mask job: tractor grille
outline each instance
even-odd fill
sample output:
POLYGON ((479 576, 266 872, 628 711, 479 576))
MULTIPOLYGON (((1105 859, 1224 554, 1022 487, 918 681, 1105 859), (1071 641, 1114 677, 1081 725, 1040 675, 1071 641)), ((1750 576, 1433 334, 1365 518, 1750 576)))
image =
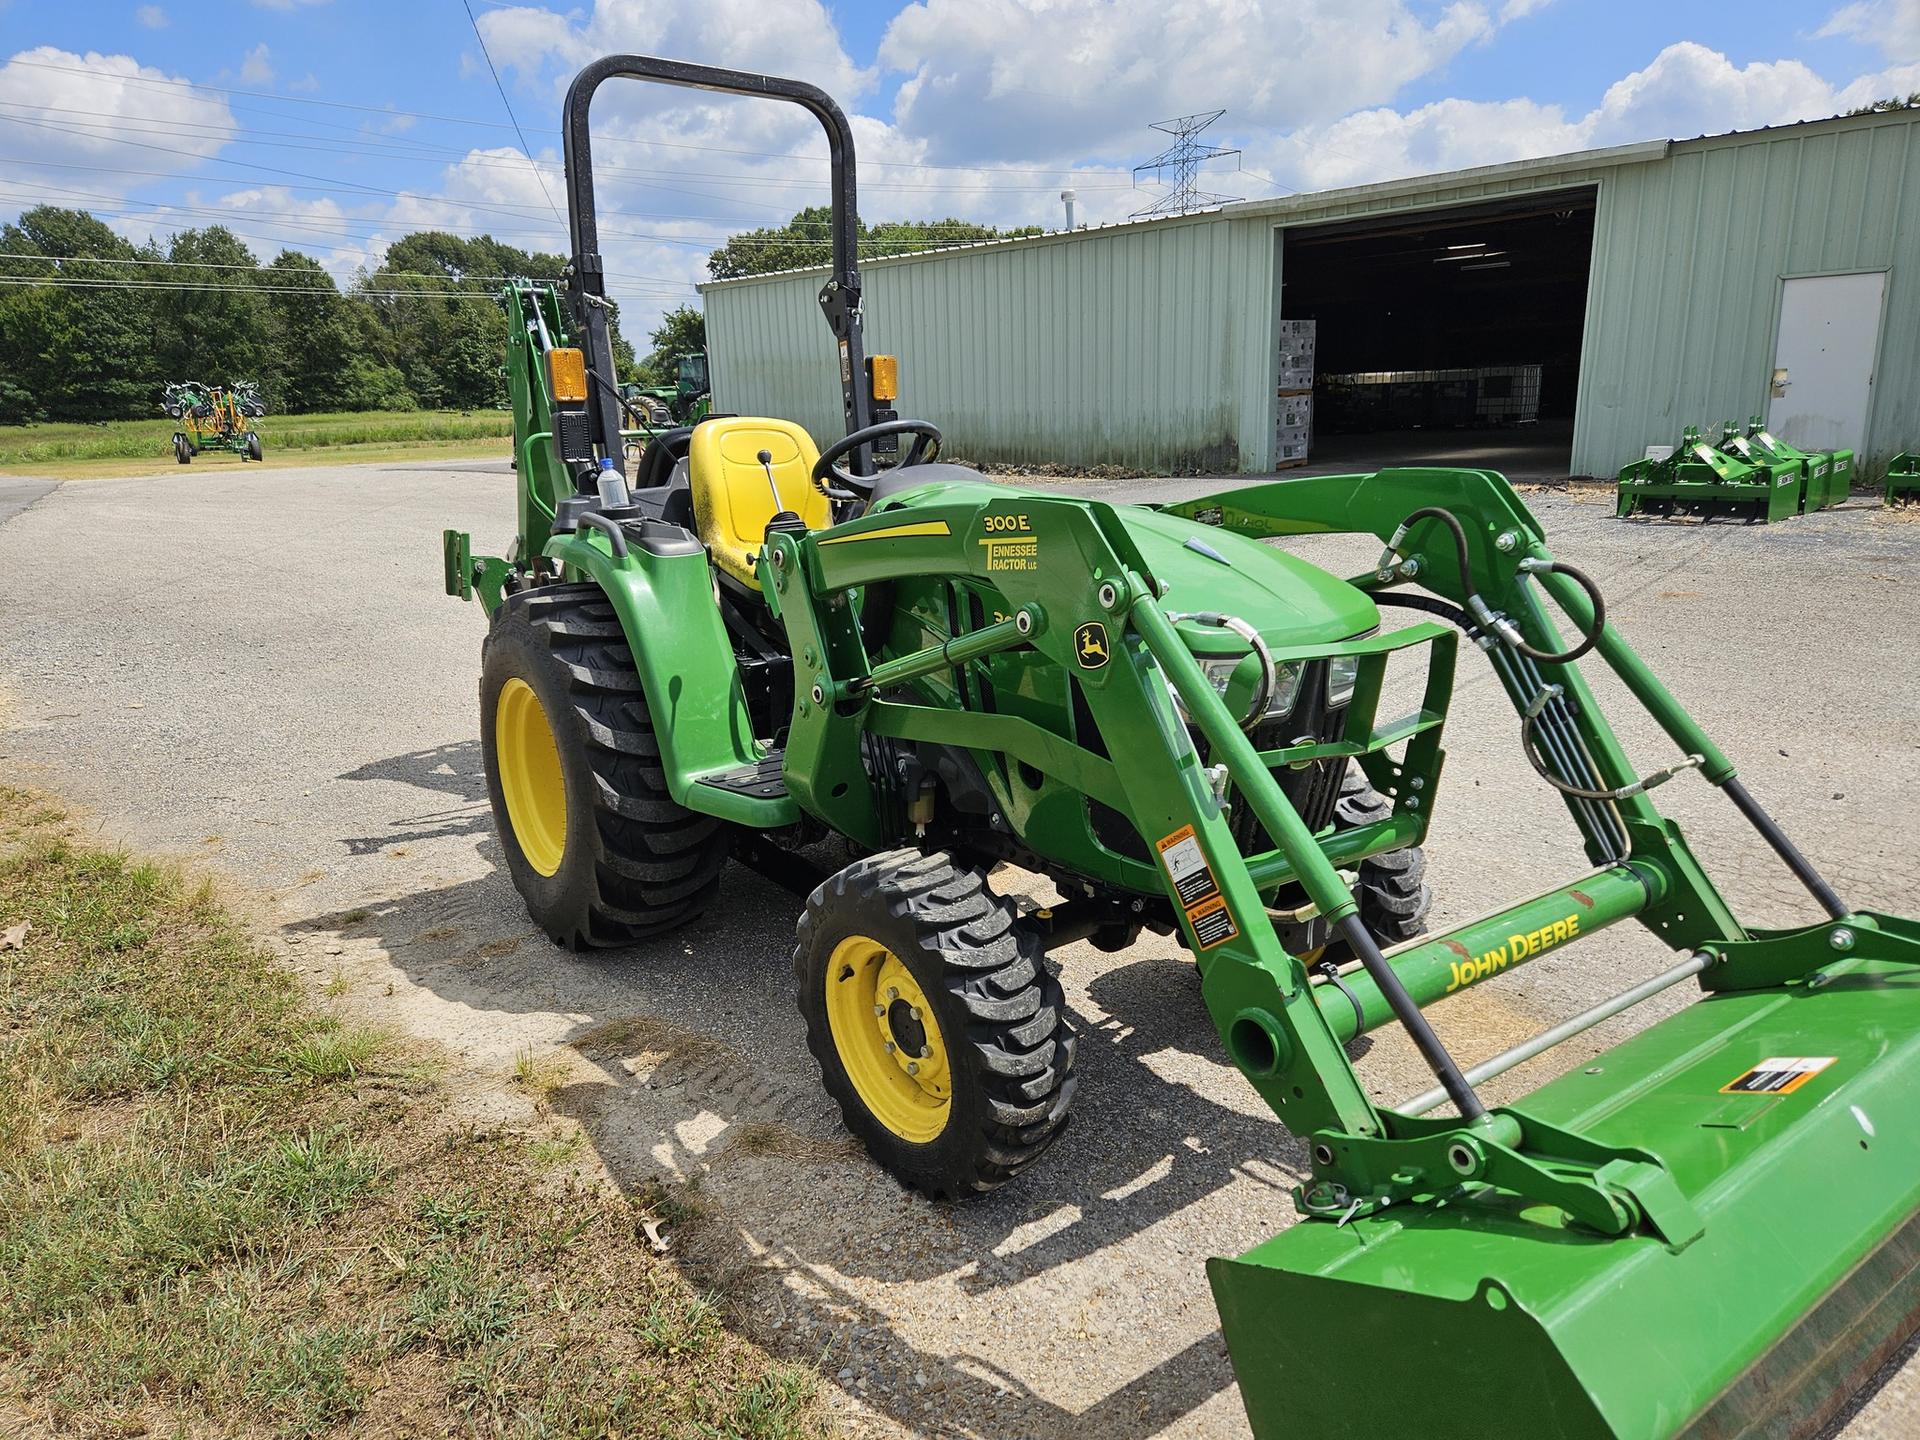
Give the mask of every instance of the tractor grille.
MULTIPOLYGON (((1293 711, 1285 717, 1269 717, 1254 728, 1249 737, 1257 750, 1279 749, 1308 734, 1323 742, 1340 739, 1346 722, 1346 706, 1330 709, 1325 705, 1326 665, 1322 663, 1309 666, 1293 711)), ((1283 768, 1274 773, 1280 788, 1311 831, 1317 832, 1332 824, 1349 760, 1337 758, 1318 761, 1299 769, 1283 768)), ((1089 797, 1086 803, 1092 833, 1105 849, 1151 864, 1152 854, 1126 816, 1089 797)), ((1249 857, 1275 849, 1275 844, 1236 788, 1229 792, 1229 829, 1241 854, 1249 857)), ((1076 688, 1078 731, 1098 754, 1105 752, 1076 688)), ((1203 739, 1193 730, 1196 746, 1205 749, 1203 739)))
MULTIPOLYGON (((1264 719, 1248 736, 1257 750, 1279 749, 1308 736, 1323 743, 1339 739, 1345 727, 1346 706, 1331 710, 1325 705, 1326 665, 1311 665, 1303 679, 1300 697, 1289 716, 1264 719)), ((1349 761, 1343 757, 1316 761, 1302 768, 1282 768, 1274 771, 1277 782, 1310 831, 1317 832, 1332 823, 1349 761)), ((1275 849, 1276 845, 1236 787, 1230 794, 1229 828, 1242 855, 1251 856, 1275 849)))

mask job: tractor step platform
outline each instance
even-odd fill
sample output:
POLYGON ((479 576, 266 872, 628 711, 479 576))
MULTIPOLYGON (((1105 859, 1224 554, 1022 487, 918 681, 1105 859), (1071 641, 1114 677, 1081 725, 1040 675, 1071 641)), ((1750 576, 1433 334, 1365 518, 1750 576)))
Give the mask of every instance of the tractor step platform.
POLYGON ((783 771, 785 750, 775 749, 755 764, 738 766, 701 775, 695 783, 732 793, 764 799, 785 797, 788 793, 783 771))

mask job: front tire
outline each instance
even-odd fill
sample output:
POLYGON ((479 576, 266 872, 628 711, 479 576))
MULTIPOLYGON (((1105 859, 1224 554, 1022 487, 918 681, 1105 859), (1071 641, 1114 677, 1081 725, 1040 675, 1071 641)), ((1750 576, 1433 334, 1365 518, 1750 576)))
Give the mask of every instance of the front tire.
MULTIPOLYGON (((1359 919, 1383 950, 1424 934, 1433 896, 1425 881, 1426 857, 1419 846, 1372 856, 1361 863, 1353 892, 1359 907, 1359 919)), ((1390 817, 1393 803, 1373 789, 1356 765, 1345 775, 1335 810, 1335 827, 1348 830, 1390 817)), ((1342 943, 1336 947, 1344 954, 1347 947, 1342 943)))
POLYGON ((483 751, 490 801, 510 874, 534 921, 555 943, 574 950, 625 945, 677 928, 698 916, 711 900, 727 855, 727 834, 719 821, 680 807, 669 794, 652 720, 622 627, 600 588, 591 584, 547 585, 507 597, 483 646, 480 697, 483 751))
POLYGON ((799 1006, 824 1086, 872 1158, 904 1184, 932 1198, 962 1198, 998 1189, 1038 1157, 1065 1127, 1076 1082, 1073 1072, 1075 1044, 1058 979, 1047 969, 1037 935, 1021 923, 1013 903, 993 894, 980 871, 959 867, 948 855, 901 850, 859 859, 815 889, 799 922, 795 963, 799 1006))
POLYGON ((246 445, 245 457, 257 462, 264 460, 262 443, 257 433, 247 432, 245 437, 246 445))

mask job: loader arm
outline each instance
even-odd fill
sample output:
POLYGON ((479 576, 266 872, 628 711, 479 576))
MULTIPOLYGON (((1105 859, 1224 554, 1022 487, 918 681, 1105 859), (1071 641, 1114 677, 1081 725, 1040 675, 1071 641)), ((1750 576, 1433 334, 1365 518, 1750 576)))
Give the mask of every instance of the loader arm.
MULTIPOLYGON (((1161 881, 1203 970, 1205 999, 1228 1054, 1287 1127, 1319 1141, 1308 1209, 1387 1206, 1429 1190, 1447 1155, 1472 1154, 1474 1178, 1558 1207, 1609 1234, 1648 1224, 1684 1244, 1698 1223, 1653 1156, 1635 1147, 1608 1146, 1480 1104, 1418 1008, 1440 994, 1448 969, 1431 958, 1452 936, 1414 948, 1406 975, 1433 990, 1417 997, 1355 919, 1355 896, 1198 667, 1118 516, 1105 504, 1019 495, 949 505, 917 504, 809 536, 772 536, 760 562, 764 589, 788 629, 798 699, 787 751, 788 780, 801 804, 858 839, 873 827, 853 799, 863 731, 937 736, 1081 780, 1093 793, 1116 786, 1149 853, 1162 857, 1161 881), (878 698, 886 683, 1016 645, 1030 646, 1074 676, 1096 721, 1107 759, 989 717, 878 698), (1311 981, 1303 965, 1280 946, 1261 899, 1262 885, 1226 827, 1222 777, 1209 773, 1171 701, 1170 684, 1266 830, 1292 878, 1363 959, 1343 990, 1311 981), (859 588, 912 575, 970 576, 996 585, 1014 611, 995 627, 876 667, 869 665, 853 601, 859 588), (1432 1121, 1379 1108, 1365 1095, 1340 1042, 1391 1017, 1409 1028, 1464 1118, 1432 1121), (1010 569, 994 537, 1012 533, 1033 539, 1010 569), (1107 659, 1090 666, 1077 642, 1097 625, 1107 659)), ((1665 902, 1687 887, 1690 863, 1654 817, 1642 822, 1644 861, 1627 850, 1586 882, 1596 906, 1587 931, 1665 902)), ((1371 704, 1355 707, 1371 733, 1362 748, 1395 799, 1397 835, 1422 836, 1440 763, 1439 722, 1375 729, 1371 704), (1406 752, 1389 766, 1385 751, 1396 744, 1406 752)), ((1429 703, 1442 712, 1452 670, 1452 638, 1433 626, 1417 637, 1436 648, 1441 683, 1429 703)), ((1361 693, 1376 697, 1391 641, 1361 646, 1361 693)), ((1738 934, 1730 920, 1702 934, 1738 934)), ((1579 906, 1553 893, 1535 903, 1579 906)))

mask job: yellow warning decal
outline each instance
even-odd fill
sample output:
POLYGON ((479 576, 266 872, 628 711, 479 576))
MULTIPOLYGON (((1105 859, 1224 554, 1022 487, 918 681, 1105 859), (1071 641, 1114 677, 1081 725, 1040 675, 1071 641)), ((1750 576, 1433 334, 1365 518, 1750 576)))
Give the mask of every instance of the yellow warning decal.
POLYGON ((1187 912, 1187 918, 1193 932, 1197 948, 1204 952, 1235 937, 1238 932, 1224 898, 1216 895, 1213 899, 1187 912))
POLYGON ((1237 936, 1239 932, 1191 825, 1187 825, 1158 841, 1156 847, 1193 933, 1197 950, 1206 951, 1237 936))
POLYGON ((915 537, 944 537, 952 534, 946 521, 924 521, 874 529, 856 533, 823 536, 817 543, 822 546, 885 539, 895 539, 915 537))
POLYGON ((1760 1062, 1720 1089, 1720 1093, 1779 1095, 1790 1094, 1836 1062, 1837 1057, 1770 1057, 1760 1062))

